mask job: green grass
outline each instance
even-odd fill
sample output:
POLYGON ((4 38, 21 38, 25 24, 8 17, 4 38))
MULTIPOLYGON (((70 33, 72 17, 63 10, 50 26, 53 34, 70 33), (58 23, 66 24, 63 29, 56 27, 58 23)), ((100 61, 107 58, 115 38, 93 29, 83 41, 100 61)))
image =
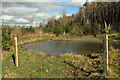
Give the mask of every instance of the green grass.
MULTIPOLYGON (((98 58, 93 59, 84 55, 78 55, 71 53, 70 55, 69 53, 60 55, 59 57, 52 56, 41 52, 37 52, 27 51, 20 48, 19 49, 19 66, 17 67, 15 66, 12 55, 15 53, 12 51, 11 51, 8 53, 4 53, 2 63, 2 74, 4 78, 76 78, 74 77, 80 78, 84 78, 88 77, 93 73, 99 73, 99 77, 103 77, 103 73, 100 72, 103 71, 103 63, 102 54, 96 55, 96 53, 92 54, 98 56, 98 58), (98 62, 100 63, 97 63, 98 62)), ((119 77, 118 67, 115 67, 118 65, 114 64, 112 65, 108 66, 113 70, 110 74, 111 75, 105 76, 110 78, 113 77, 119 77)), ((111 57, 112 61, 110 59, 110 63, 113 63, 113 58, 115 59, 113 56, 112 58, 111 57)))
MULTIPOLYGON (((19 67, 15 67, 14 63, 13 58, 14 51, 12 50, 6 53, 3 52, 2 67, 2 74, 4 78, 48 78, 76 78, 74 77, 81 78, 85 78, 90 76, 93 72, 99 73, 99 76, 103 77, 103 73, 100 72, 103 71, 103 61, 102 57, 103 53, 99 54, 98 52, 97 54, 95 53, 91 54, 92 57, 97 56, 98 56, 98 58, 92 59, 92 58, 85 55, 68 54, 64 54, 57 57, 49 55, 46 54, 41 52, 37 52, 27 51, 19 47, 18 51, 19 57, 19 67)), ((117 66, 115 62, 119 63, 120 59, 120 55, 116 54, 120 51, 115 50, 111 50, 110 53, 110 61, 110 66, 109 66, 112 70, 111 69, 111 74, 106 77, 119 77, 120 72, 119 69, 120 68, 118 64, 117 66), (111 64, 112 62, 113 64, 112 66, 111 64)), ((42 37, 34 37, 30 39, 31 38, 27 37, 19 38, 18 43, 20 44, 21 40, 23 45, 24 44, 28 41, 32 42, 40 40, 47 40, 52 38, 45 36, 42 37)), ((58 37, 61 39, 67 38, 65 36, 63 37, 58 37)), ((67 37, 70 38, 72 37, 67 37)))
POLYGON ((19 67, 15 67, 12 56, 14 53, 12 52, 8 53, 6 57, 4 57, 3 62, 3 77, 12 78, 27 77, 38 78, 42 78, 47 77, 47 76, 52 78, 57 77, 55 78, 70 77, 66 74, 67 70, 70 70, 68 69, 73 68, 67 64, 64 63, 61 59, 49 56, 47 58, 46 54, 42 53, 37 53, 29 51, 30 52, 24 51, 19 51, 19 67))

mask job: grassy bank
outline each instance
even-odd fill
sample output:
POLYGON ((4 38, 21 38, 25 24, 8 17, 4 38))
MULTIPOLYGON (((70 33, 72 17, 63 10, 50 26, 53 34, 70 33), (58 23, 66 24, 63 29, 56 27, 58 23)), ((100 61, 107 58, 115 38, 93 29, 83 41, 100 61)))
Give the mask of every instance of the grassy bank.
POLYGON ((19 67, 16 68, 14 64, 14 60, 13 56, 14 52, 12 51, 3 54, 3 58, 2 62, 3 62, 2 68, 3 66, 2 72, 3 70, 3 77, 6 78, 48 78, 46 77, 51 78, 77 78, 75 77, 79 78, 94 77, 103 77, 110 78, 119 77, 119 68, 120 70, 119 64, 120 60, 120 54, 117 54, 119 52, 117 51, 116 50, 110 53, 109 57, 109 72, 107 76, 104 76, 103 73, 103 54, 101 53, 94 53, 90 54, 78 55, 73 53, 69 53, 63 54, 58 57, 49 55, 46 54, 41 52, 37 53, 37 52, 28 51, 21 49, 19 49, 19 67), (119 57, 117 56, 119 55, 119 57))
POLYGON ((29 43, 41 41, 43 41, 51 39, 52 38, 48 36, 44 36, 40 37, 42 36, 32 37, 26 37, 22 36, 24 37, 19 37, 18 40, 18 45, 23 45, 29 43))
POLYGON ((44 36, 40 37, 42 36, 32 37, 26 37, 22 36, 24 37, 19 37, 18 40, 18 45, 23 45, 29 43, 35 42, 48 40, 59 41, 64 41, 77 40, 83 40, 81 41, 85 40, 83 41, 89 40, 93 41, 91 40, 95 41, 94 40, 98 41, 96 40, 100 41, 101 37, 101 36, 98 35, 97 37, 91 36, 87 35, 89 36, 55 36, 57 37, 44 36))
MULTIPOLYGON (((9 52, 3 52, 2 59, 2 73, 4 78, 89 78, 93 77, 106 78, 116 78, 114 77, 120 78, 120 70, 119 72, 120 67, 119 62, 120 64, 120 50, 118 49, 111 49, 109 52, 109 70, 107 75, 104 75, 103 72, 103 53, 90 53, 92 54, 86 53, 87 54, 78 55, 73 53, 69 53, 63 54, 58 57, 46 54, 46 53, 41 52, 37 52, 27 51, 23 49, 20 47, 18 47, 19 63, 19 67, 15 67, 14 62, 14 50, 11 49, 9 52)), ((24 44, 36 41, 39 41, 52 39, 56 39, 57 37, 51 38, 53 37, 42 36, 44 37, 35 37, 31 38, 27 37, 18 38, 18 44, 20 45, 24 45, 24 44)), ((73 40, 73 37, 59 37, 57 38, 63 40, 72 38, 73 40)), ((77 38, 75 39, 79 39, 81 38, 77 38)))

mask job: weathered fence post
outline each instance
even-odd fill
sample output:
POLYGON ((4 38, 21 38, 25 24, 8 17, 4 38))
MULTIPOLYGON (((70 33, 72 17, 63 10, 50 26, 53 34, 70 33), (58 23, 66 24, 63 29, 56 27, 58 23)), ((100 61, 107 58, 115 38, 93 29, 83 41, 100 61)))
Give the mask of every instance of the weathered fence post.
POLYGON ((104 73, 107 73, 108 69, 108 36, 107 33, 104 37, 104 43, 103 41, 104 47, 104 73))
POLYGON ((18 66, 18 54, 17 41, 17 37, 15 35, 14 39, 15 51, 15 64, 17 68, 18 66))
POLYGON ((107 67, 107 72, 108 70, 108 35, 106 33, 106 53, 107 61, 106 59, 107 63, 107 65, 106 63, 107 67))

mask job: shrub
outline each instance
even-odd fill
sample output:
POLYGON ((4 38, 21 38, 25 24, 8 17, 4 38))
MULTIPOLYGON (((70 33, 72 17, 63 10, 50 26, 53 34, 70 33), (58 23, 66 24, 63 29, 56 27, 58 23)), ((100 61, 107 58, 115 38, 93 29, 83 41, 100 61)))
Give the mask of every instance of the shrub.
POLYGON ((12 40, 10 36, 10 32, 11 32, 10 28, 7 26, 3 27, 2 28, 2 46, 3 50, 9 51, 12 44, 12 40))

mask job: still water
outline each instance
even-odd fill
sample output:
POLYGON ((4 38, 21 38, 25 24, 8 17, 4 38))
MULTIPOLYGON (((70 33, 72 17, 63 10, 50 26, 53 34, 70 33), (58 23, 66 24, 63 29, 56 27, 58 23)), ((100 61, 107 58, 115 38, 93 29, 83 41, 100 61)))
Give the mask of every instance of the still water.
POLYGON ((44 41, 31 43, 24 45, 23 48, 27 50, 31 50, 37 52, 42 52, 52 55, 59 56, 60 54, 67 53, 72 53, 81 54, 95 52, 100 52, 102 49, 102 43, 97 42, 83 41, 76 40, 72 41, 54 41, 48 40, 50 41, 44 41))

